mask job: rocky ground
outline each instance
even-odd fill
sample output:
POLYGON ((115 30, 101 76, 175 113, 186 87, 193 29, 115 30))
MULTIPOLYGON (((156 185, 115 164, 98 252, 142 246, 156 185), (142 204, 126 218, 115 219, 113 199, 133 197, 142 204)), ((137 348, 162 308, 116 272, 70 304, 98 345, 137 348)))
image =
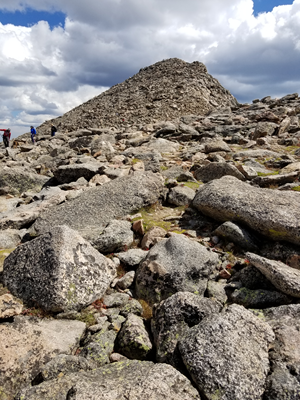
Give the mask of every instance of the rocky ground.
POLYGON ((0 148, 0 235, 1 275, 0 298, 0 400, 32 400, 111 399, 295 400, 300 398, 300 204, 300 149, 300 99, 296 93, 277 99, 265 98, 241 105, 209 75, 202 63, 186 63, 173 58, 142 70, 137 75, 57 119, 58 133, 50 138, 48 122, 39 127, 37 145, 31 145, 27 133, 13 141, 11 149, 0 148), (111 110, 112 104, 118 104, 118 114, 111 110), (124 123, 119 117, 127 112, 124 123))

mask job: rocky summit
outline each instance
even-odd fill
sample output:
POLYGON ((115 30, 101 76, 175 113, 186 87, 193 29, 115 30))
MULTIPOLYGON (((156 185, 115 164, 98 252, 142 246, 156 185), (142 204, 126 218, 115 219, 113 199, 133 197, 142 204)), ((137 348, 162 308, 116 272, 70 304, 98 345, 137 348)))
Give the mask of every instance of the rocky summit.
POLYGON ((242 105, 209 74, 202 63, 170 59, 142 69, 139 73, 60 117, 39 126, 36 144, 32 144, 28 132, 12 141, 9 148, 0 147, 0 400, 88 400, 93 399, 126 400, 295 400, 300 398, 300 234, 300 99, 296 92, 277 99, 267 96, 242 105), (51 136, 51 123, 57 126, 56 136, 51 136))

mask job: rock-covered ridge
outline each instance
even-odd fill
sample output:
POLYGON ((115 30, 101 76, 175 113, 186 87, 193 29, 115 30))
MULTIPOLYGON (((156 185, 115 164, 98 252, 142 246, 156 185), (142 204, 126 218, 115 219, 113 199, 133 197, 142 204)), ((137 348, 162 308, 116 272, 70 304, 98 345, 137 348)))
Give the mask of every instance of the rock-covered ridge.
MULTIPOLYGON (((118 127, 125 125, 135 126, 161 120, 171 120, 185 114, 202 115, 217 107, 224 106, 237 106, 237 102, 227 89, 223 88, 217 80, 207 73, 205 65, 197 61, 191 63, 175 58, 159 61, 153 65, 143 68, 137 74, 121 83, 114 86, 98 96, 77 107, 51 122, 57 125, 59 131, 71 131, 82 128, 111 126, 118 127)), ((50 130, 50 120, 37 128, 40 134, 50 130)))

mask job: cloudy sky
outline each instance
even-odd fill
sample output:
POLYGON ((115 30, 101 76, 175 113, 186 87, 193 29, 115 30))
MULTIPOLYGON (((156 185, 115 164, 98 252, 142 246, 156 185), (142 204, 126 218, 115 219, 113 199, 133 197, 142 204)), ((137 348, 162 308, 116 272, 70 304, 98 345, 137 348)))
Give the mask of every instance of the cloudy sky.
POLYGON ((177 57, 189 62, 197 60, 205 63, 210 73, 241 102, 250 102, 254 99, 266 96, 279 97, 289 93, 300 92, 300 0, 289 1, 247 0, 24 0, 0 0, 0 128, 10 127, 14 137, 29 131, 29 125, 39 126, 44 121, 58 116, 133 75, 141 68, 166 58, 177 57))

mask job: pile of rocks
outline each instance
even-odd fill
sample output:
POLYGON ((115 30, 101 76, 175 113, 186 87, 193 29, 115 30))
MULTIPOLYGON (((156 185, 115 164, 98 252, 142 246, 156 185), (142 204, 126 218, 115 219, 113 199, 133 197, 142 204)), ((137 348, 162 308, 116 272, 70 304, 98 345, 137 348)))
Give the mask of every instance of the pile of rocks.
POLYGON ((112 399, 239 399, 295 399, 300 397, 300 357, 297 350, 300 340, 300 233, 299 176, 300 100, 296 94, 277 99, 265 98, 241 106, 206 73, 205 67, 199 63, 188 64, 173 58, 142 70, 134 77, 92 100, 91 105, 107 97, 107 104, 126 104, 127 99, 134 99, 140 108, 125 108, 135 121, 119 126, 114 114, 103 108, 96 120, 82 114, 88 103, 61 117, 61 129, 54 137, 44 134, 47 125, 41 126, 36 146, 29 145, 25 136, 18 138, 12 148, 0 149, 0 245, 3 268, 0 291, 0 399, 35 400, 107 398, 112 399), (155 90, 138 89, 148 97, 148 102, 132 95, 147 77, 155 82, 155 90), (176 114, 164 114, 172 92, 176 114), (158 108, 145 108, 151 98, 153 103, 165 102, 158 115, 158 108), (182 81, 184 98, 176 94, 179 76, 182 81), (193 84, 203 91, 200 97, 190 95, 193 84), (201 85, 194 80, 195 71, 201 75, 201 85), (191 108, 181 108, 189 99, 191 108), (192 108, 198 98, 200 109, 192 108), (154 99, 160 81, 161 90, 154 99))

